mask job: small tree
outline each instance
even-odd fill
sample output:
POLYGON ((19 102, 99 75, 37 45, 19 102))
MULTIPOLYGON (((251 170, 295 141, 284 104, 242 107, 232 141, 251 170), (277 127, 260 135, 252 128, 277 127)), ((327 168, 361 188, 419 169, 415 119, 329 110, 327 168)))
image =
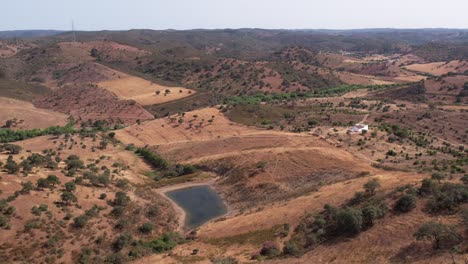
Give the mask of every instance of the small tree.
POLYGON ((300 256, 301 252, 298 246, 293 242, 290 241, 286 243, 283 249, 283 253, 286 255, 300 256))
POLYGON ((266 241, 262 246, 260 253, 262 256, 273 257, 279 255, 280 251, 278 246, 276 242, 272 241, 266 241))
POLYGON ((377 179, 373 179, 364 184, 364 186, 363 186, 367 194, 369 194, 371 196, 375 195, 376 188, 377 189, 381 187, 381 186, 377 179))
POLYGON ((154 228, 154 225, 152 223, 148 222, 143 224, 139 227, 139 231, 144 234, 148 234, 152 232, 154 228))
POLYGON ((22 189, 20 191, 21 194, 29 194, 32 189, 33 191, 34 187, 31 181, 26 181, 28 182, 23 182, 21 183, 22 189))
POLYGON ((130 197, 124 192, 120 191, 115 193, 115 199, 113 201, 113 205, 116 206, 126 206, 130 201, 130 197))
POLYGON ((77 198, 72 192, 66 191, 61 194, 61 199, 66 205, 70 205, 72 203, 77 202, 77 198))
POLYGON ((61 183, 58 177, 54 175, 49 175, 46 180, 47 180, 52 187, 55 187, 55 185, 59 185, 61 183))
POLYGON ((6 163, 4 167, 10 175, 11 174, 15 174, 19 171, 20 167, 13 159, 14 158, 10 155, 8 158, 6 163))
POLYGON ((44 178, 40 178, 40 180, 39 178, 36 184, 37 188, 40 189, 49 188, 50 186, 50 184, 48 180, 44 178))
POLYGON ((395 210, 399 212, 405 213, 409 212, 415 208, 416 206, 416 197, 413 195, 406 194, 397 200, 397 201, 394 207, 395 210))
POLYGON ((347 208, 339 210, 336 217, 337 225, 337 231, 347 234, 356 234, 360 232, 362 228, 363 224, 363 221, 362 214, 361 210, 352 208, 351 207, 347 207, 347 208))
POLYGON ((421 186, 418 192, 419 194, 420 195, 424 197, 432 194, 437 190, 439 186, 437 182, 435 182, 431 179, 425 178, 427 179, 423 179, 421 186))
POLYGON ((81 228, 85 227, 89 219, 90 218, 86 215, 82 215, 75 218, 74 217, 73 226, 76 228, 81 228))
POLYGON ((69 192, 74 192, 76 189, 76 184, 73 182, 68 182, 63 186, 65 186, 65 190, 69 192))
POLYGON ((455 228, 437 222, 431 221, 425 223, 416 231, 414 235, 417 240, 433 240, 435 249, 445 248, 449 248, 460 243, 462 240, 461 236, 453 229, 455 228))
POLYGON ((100 57, 99 56, 99 53, 97 49, 96 48, 92 48, 90 52, 90 56, 96 58, 100 57))
POLYGON ((112 245, 115 251, 119 251, 123 249, 126 246, 131 243, 133 239, 131 234, 126 233, 117 237, 115 241, 114 241, 112 245))

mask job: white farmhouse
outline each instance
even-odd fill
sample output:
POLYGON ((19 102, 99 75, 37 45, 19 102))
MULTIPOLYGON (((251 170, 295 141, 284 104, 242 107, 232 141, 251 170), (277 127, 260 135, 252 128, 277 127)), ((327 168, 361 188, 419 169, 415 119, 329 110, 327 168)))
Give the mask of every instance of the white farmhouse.
POLYGON ((362 133, 362 131, 366 130, 367 132, 369 128, 368 125, 362 124, 357 124, 355 125, 349 129, 349 132, 362 133))

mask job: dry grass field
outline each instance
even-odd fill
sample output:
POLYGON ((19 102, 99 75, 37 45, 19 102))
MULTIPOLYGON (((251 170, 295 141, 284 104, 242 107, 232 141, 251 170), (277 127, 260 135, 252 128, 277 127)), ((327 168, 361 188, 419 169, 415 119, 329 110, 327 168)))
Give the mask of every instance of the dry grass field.
POLYGON ((7 122, 5 121, 16 119, 13 129, 23 129, 44 128, 52 126, 61 125, 65 125, 67 122, 67 116, 61 113, 43 109, 36 108, 32 103, 27 102, 8 98, 0 97, 0 123, 2 126, 7 122))
POLYGON ((110 91, 122 99, 135 101, 142 105, 149 105, 165 103, 183 98, 195 93, 196 91, 180 87, 170 87, 161 85, 145 80, 141 78, 119 73, 120 78, 115 79, 98 83, 99 86, 110 91))
POLYGON ((118 131, 116 131, 116 137, 123 142, 127 144, 133 143, 140 146, 151 145, 149 146, 183 142, 200 141, 241 135, 267 133, 264 131, 236 124, 230 121, 216 108, 206 108, 185 113, 184 116, 175 116, 158 119, 146 122, 140 125, 134 125, 118 131))
POLYGON ((468 61, 464 60, 456 60, 458 61, 441 62, 437 62, 422 64, 413 64, 405 66, 406 69, 413 71, 431 74, 437 76, 446 74, 450 72, 459 73, 463 73, 468 71, 468 61))

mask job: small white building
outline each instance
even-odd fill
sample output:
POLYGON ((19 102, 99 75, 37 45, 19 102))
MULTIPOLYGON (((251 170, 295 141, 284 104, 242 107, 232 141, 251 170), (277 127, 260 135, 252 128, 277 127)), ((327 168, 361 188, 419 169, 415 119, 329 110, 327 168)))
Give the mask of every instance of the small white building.
POLYGON ((362 131, 366 130, 367 132, 369 129, 368 125, 362 124, 357 124, 355 125, 349 129, 349 132, 362 133, 362 131))

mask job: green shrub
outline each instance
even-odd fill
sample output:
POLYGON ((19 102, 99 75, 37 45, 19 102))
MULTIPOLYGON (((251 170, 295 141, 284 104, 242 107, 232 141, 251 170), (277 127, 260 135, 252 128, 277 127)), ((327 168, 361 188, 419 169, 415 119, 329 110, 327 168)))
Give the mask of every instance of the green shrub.
POLYGON ((432 213, 455 213, 457 210, 460 204, 466 203, 468 200, 468 186, 460 184, 446 183, 441 186, 440 191, 433 195, 435 196, 429 200, 427 204, 427 209, 432 213))
POLYGON ((154 253, 159 253, 173 249, 176 245, 182 241, 178 233, 166 233, 161 237, 157 239, 153 240, 149 242, 142 242, 141 244, 146 247, 151 249, 154 253))
POLYGON ((161 169, 166 169, 169 167, 169 163, 157 154, 150 150, 146 148, 138 148, 136 152, 136 153, 140 155, 149 163, 156 168, 161 169))
POLYGON ((152 232, 154 228, 154 224, 150 223, 152 222, 148 222, 143 224, 139 227, 139 231, 144 234, 148 234, 152 232))
POLYGON ((420 195, 424 197, 427 196, 431 195, 436 192, 437 192, 439 188, 439 184, 431 179, 426 179, 428 178, 424 179, 423 178, 422 184, 418 192, 419 194, 420 195))
POLYGON ((415 196, 414 195, 406 194, 404 195, 398 199, 394 206, 394 210, 402 213, 406 213, 409 212, 415 208, 416 208, 416 202, 417 200, 415 196))
POLYGON ((260 254, 263 256, 269 257, 269 258, 277 256, 280 254, 280 251, 278 246, 276 242, 272 241, 266 241, 262 246, 261 251, 260 249, 260 254))
POLYGON ((81 215, 75 218, 74 218, 73 222, 73 226, 76 228, 81 228, 85 227, 89 220, 89 217, 86 215, 81 215))
POLYGON ((381 186, 377 179, 373 179, 364 184, 364 186, 363 186, 367 194, 371 196, 375 195, 376 188, 377 189, 381 187, 381 186))
POLYGON ((416 231, 414 235, 417 240, 433 240, 435 249, 450 248, 458 244, 462 241, 462 237, 457 233, 453 227, 442 224, 437 222, 432 221, 425 223, 416 231))
POLYGON ((76 189, 76 184, 73 182, 66 182, 64 186, 66 191, 70 192, 74 192, 76 189))
POLYGON ((120 192, 116 192, 115 197, 112 203, 115 206, 125 206, 130 202, 130 198, 125 192, 119 191, 120 192))
POLYGON ((131 234, 126 233, 118 236, 114 241, 112 245, 112 246, 115 251, 119 251, 130 244, 133 240, 133 238, 131 234))
POLYGON ((361 210, 352 208, 350 207, 346 207, 348 208, 340 209, 338 212, 336 216, 337 227, 337 231, 346 234, 355 234, 359 233, 362 229, 363 223, 362 214, 361 210))
POLYGON ((296 243, 289 241, 290 242, 286 242, 284 247, 283 250, 283 254, 288 255, 296 256, 296 257, 300 255, 301 253, 300 249, 299 248, 296 243))

